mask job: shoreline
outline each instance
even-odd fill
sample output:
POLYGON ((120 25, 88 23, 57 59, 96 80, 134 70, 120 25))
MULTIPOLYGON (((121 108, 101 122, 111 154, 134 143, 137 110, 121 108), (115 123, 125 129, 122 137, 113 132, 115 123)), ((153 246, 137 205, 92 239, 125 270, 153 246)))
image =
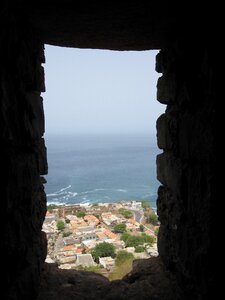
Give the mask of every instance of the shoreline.
POLYGON ((106 202, 96 202, 92 203, 88 202, 84 203, 66 203, 54 202, 54 201, 49 203, 48 200, 46 204, 48 209, 49 206, 54 206, 62 208, 65 206, 66 207, 91 207, 96 205, 103 206, 107 206, 115 204, 122 203, 120 204, 128 203, 132 204, 145 202, 148 203, 150 208, 156 213, 157 213, 157 207, 152 207, 150 204, 150 200, 118 200, 120 201, 106 202))

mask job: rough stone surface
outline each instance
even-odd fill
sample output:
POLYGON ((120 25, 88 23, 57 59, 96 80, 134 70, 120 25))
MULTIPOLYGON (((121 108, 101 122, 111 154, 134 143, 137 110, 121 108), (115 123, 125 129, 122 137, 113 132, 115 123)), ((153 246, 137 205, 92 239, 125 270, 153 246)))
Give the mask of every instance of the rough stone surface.
POLYGON ((168 105, 165 114, 159 117, 157 124, 158 145, 164 152, 157 157, 157 178, 164 185, 159 188, 157 204, 161 224, 159 232, 158 246, 161 259, 165 265, 176 277, 183 293, 182 299, 206 299, 212 289, 212 285, 216 272, 209 269, 216 257, 212 256, 213 250, 214 238, 212 234, 213 230, 213 209, 215 198, 214 184, 215 164, 214 126, 215 126, 214 79, 212 75, 214 70, 213 56, 206 45, 200 44, 193 53, 187 43, 183 42, 171 47, 168 50, 164 49, 158 54, 156 68, 159 72, 163 72, 158 84, 158 100, 168 105))
POLYGON ((0 88, 1 106, 1 171, 4 176, 1 192, 4 208, 3 212, 5 230, 3 254, 6 269, 3 273, 4 279, 5 299, 31 299, 31 295, 37 294, 40 277, 41 267, 46 255, 46 242, 45 237, 41 230, 46 210, 46 198, 40 174, 46 174, 47 170, 46 152, 42 137, 44 132, 44 117, 42 101, 40 94, 43 89, 44 79, 40 71, 43 55, 43 44, 37 41, 33 32, 20 20, 13 17, 4 21, 9 23, 4 27, 5 31, 0 35, 1 53, 3 53, 0 74, 1 84, 0 88))
POLYGON ((159 258, 153 258, 134 261, 133 271, 126 276, 122 280, 110 281, 101 275, 92 272, 69 270, 60 270, 52 264, 45 265, 45 270, 42 275, 42 281, 38 300, 51 300, 58 299, 62 300, 71 299, 81 300, 86 299, 92 300, 99 299, 112 300, 116 299, 123 300, 143 300, 147 299, 156 300, 176 300, 179 293, 173 277, 164 270, 159 258))
POLYGON ((25 1, 2 1, 0 15, 0 41, 1 49, 0 94, 1 171, 3 176, 1 190, 2 208, 5 219, 2 231, 4 260, 8 265, 2 269, 4 280, 4 299, 11 300, 35 299, 38 292, 41 274, 42 278, 39 299, 133 299, 202 300, 207 299, 211 291, 216 292, 215 286, 217 269, 219 264, 218 241, 215 236, 216 225, 218 221, 219 200, 216 194, 216 135, 219 131, 215 119, 217 95, 217 73, 216 65, 220 67, 219 54, 213 48, 219 45, 212 28, 216 21, 213 17, 213 5, 207 10, 206 4, 199 9, 195 6, 186 6, 184 11, 183 2, 179 8, 169 0, 167 4, 162 1, 120 1, 118 5, 110 1, 104 6, 101 1, 76 1, 76 10, 72 0, 55 1, 53 6, 49 1, 30 1, 29 5, 23 6, 25 1), (163 74, 159 80, 157 93, 159 101, 167 105, 166 111, 157 122, 158 145, 164 152, 157 157, 157 176, 162 184, 158 192, 158 212, 161 223, 158 242, 160 261, 153 260, 135 265, 134 271, 122 280, 110 283, 96 274, 53 269, 43 271, 42 267, 46 254, 46 236, 41 231, 43 221, 46 210, 46 201, 43 184, 46 180, 41 176, 47 173, 46 150, 43 137, 44 131, 44 116, 41 92, 45 91, 44 76, 44 43, 62 46, 125 50, 161 49, 156 61, 156 70, 163 74))

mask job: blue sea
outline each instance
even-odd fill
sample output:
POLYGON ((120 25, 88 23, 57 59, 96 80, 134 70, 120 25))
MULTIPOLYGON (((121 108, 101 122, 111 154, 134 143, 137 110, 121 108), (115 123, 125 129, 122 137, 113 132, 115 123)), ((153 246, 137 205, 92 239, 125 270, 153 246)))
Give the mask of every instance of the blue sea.
POLYGON ((159 152, 156 143, 156 137, 151 135, 103 136, 105 135, 79 136, 70 136, 50 135, 45 137, 47 149, 49 172, 46 178, 45 190, 47 195, 47 200, 48 204, 66 204, 106 202, 115 202, 125 200, 144 200, 148 201, 154 210, 156 206, 157 191, 159 184, 156 178, 156 156, 159 152))

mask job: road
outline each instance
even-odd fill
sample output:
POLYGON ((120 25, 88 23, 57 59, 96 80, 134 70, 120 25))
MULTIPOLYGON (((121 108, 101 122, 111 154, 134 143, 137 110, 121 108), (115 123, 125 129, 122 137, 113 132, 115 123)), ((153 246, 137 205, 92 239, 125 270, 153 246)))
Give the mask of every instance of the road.
POLYGON ((143 213, 139 210, 130 209, 134 214, 135 219, 138 223, 142 224, 143 218, 144 217, 143 213))
POLYGON ((144 218, 144 214, 139 210, 129 209, 134 213, 134 217, 137 222, 143 225, 146 230, 148 230, 150 229, 143 224, 142 223, 144 218))

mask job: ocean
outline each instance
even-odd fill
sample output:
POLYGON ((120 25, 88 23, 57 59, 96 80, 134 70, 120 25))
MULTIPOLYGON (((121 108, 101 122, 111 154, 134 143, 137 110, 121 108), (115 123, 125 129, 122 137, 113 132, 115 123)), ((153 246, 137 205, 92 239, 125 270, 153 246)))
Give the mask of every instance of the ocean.
POLYGON ((126 200, 144 200, 148 201, 153 209, 156 209, 156 205, 157 191, 159 184, 156 178, 156 155, 161 151, 157 148, 156 141, 156 137, 149 135, 105 136, 101 135, 83 136, 57 136, 50 135, 45 137, 47 150, 49 172, 46 177, 45 192, 46 190, 48 204, 66 204, 106 202, 116 202, 126 200))

